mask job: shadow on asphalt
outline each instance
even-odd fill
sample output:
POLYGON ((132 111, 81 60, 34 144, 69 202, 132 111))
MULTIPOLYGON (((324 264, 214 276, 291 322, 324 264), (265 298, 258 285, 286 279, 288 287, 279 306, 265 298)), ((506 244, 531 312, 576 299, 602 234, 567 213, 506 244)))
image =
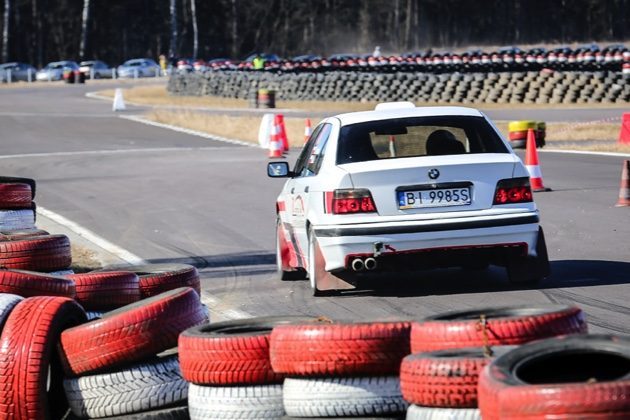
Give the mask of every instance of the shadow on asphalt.
POLYGON ((494 266, 482 271, 469 271, 461 269, 441 269, 369 276, 361 279, 356 290, 342 292, 338 296, 363 296, 368 295, 388 297, 404 297, 509 291, 520 290, 534 290, 579 287, 624 284, 630 283, 630 263, 622 262, 595 260, 559 260, 551 262, 552 275, 541 283, 534 286, 509 284, 504 268, 494 266))
POLYGON ((147 260, 150 263, 156 264, 161 263, 180 263, 193 265, 199 269, 210 268, 233 267, 267 265, 276 265, 276 258, 274 253, 260 252, 243 252, 239 253, 221 254, 205 256, 195 256, 176 258, 160 258, 147 260))

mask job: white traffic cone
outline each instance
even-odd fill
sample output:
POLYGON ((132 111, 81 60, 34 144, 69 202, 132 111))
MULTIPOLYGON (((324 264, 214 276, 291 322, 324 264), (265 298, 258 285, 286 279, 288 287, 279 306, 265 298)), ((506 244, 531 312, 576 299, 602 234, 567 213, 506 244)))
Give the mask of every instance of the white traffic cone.
POLYGON ((126 107, 124 102, 122 89, 118 88, 115 91, 115 92, 112 110, 115 111, 121 111, 126 110, 126 107))

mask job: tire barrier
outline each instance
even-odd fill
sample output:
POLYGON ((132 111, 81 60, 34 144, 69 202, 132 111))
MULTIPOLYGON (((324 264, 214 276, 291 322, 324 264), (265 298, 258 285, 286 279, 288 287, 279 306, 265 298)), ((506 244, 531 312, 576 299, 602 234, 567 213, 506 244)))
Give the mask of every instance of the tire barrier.
POLYGON ((299 417, 350 417, 388 415, 398 413, 404 413, 408 404, 403 400, 400 389, 400 382, 398 376, 363 376, 361 377, 302 378, 286 378, 284 385, 283 394, 284 407, 288 416, 299 417))
POLYGON ((30 209, 32 206, 32 193, 30 185, 25 183, 0 183, 0 209, 30 209))
POLYGON ((75 281, 59 276, 36 272, 17 270, 0 270, 0 293, 8 293, 18 295, 23 297, 46 296, 57 296, 75 298, 76 296, 75 281))
POLYGON ((170 351, 130 366, 115 371, 76 378, 66 378, 63 382, 66 396, 72 413, 79 418, 88 418, 117 416, 155 410, 187 401, 188 385, 179 372, 178 356, 176 351, 170 351))
POLYGON ((85 314, 82 308, 72 299, 60 297, 33 297, 22 300, 14 307, 5 324, 0 337, 0 381, 2 385, 0 389, 0 418, 29 419, 61 418, 67 409, 63 389, 60 363, 57 356, 57 342, 62 331, 86 321, 85 314))
POLYGON ((141 361, 177 345, 179 333, 207 320, 198 295, 192 288, 179 288, 123 307, 104 314, 100 319, 62 332, 60 344, 61 356, 67 376, 79 376, 112 370, 123 365, 141 361))
POLYGON ((201 386, 190 383, 188 395, 190 420, 231 419, 277 419, 283 416, 284 412, 282 396, 282 385, 278 384, 222 387, 214 386, 201 386))
POLYGON ((432 352, 413 354, 404 358, 401 365, 400 379, 402 394, 407 402, 420 406, 450 408, 456 409, 467 408, 477 408, 478 404, 477 389, 479 375, 484 367, 499 355, 505 354, 516 346, 499 346, 486 349, 482 348, 473 348, 446 350, 432 352))
POLYGON ((123 271, 115 271, 113 272, 93 272, 81 274, 73 274, 66 276, 70 279, 74 281, 76 288, 76 300, 88 311, 102 311, 116 309, 126 305, 131 304, 140 300, 140 295, 139 278, 135 273, 123 271))
POLYGON ((144 265, 134 265, 119 267, 106 268, 98 271, 104 271, 121 270, 132 272, 139 276, 139 284, 141 296, 143 298, 154 296, 167 291, 182 287, 192 287, 200 296, 200 279, 197 269, 193 266, 185 264, 146 264, 144 265))
POLYGON ((69 239, 64 235, 46 235, 29 237, 17 240, 4 241, 0 241, 0 268, 16 269, 48 272, 67 269, 71 263, 71 252, 69 239))
POLYGON ((548 305, 539 307, 521 306, 494 308, 486 308, 464 311, 455 311, 428 317, 422 321, 413 323, 411 331, 411 349, 413 353, 459 348, 523 344, 530 341, 561 335, 574 334, 582 334, 587 332, 587 324, 583 313, 579 308, 560 305, 548 305))
POLYGON ((276 91, 276 100, 306 101, 310 100, 331 101, 411 101, 415 102, 472 104, 497 103, 501 104, 516 103, 534 104, 539 103, 559 104, 578 103, 627 103, 630 99, 630 85, 627 75, 612 71, 581 72, 575 71, 549 71, 462 73, 455 72, 439 74, 420 72, 371 73, 355 71, 308 73, 214 71, 203 73, 174 74, 170 77, 167 89, 170 94, 186 96, 216 96, 249 100, 261 87, 276 91))
POLYGON ((280 325, 274 328, 271 335, 270 355, 272 367, 275 372, 290 375, 307 376, 326 375, 343 376, 366 375, 385 375, 398 374, 402 358, 410 353, 409 344, 410 322, 383 322, 363 323, 316 321, 297 325, 280 325))
POLYGON ((21 210, 0 210, 0 229, 3 231, 24 230, 35 229, 35 212, 31 209, 25 209, 21 210))
POLYGON ((484 420, 511 418, 595 418, 618 419, 630 418, 630 401, 627 397, 630 393, 630 338, 599 335, 585 335, 553 338, 524 345, 497 358, 482 371, 479 383, 479 407, 484 420))
POLYGON ((178 344, 182 374, 187 381, 199 385, 246 385, 282 383, 284 375, 276 373, 272 370, 270 359, 270 338, 272 329, 279 325, 310 321, 314 318, 298 317, 285 317, 277 316, 228 321, 201 325, 189 329, 180 334, 178 344))

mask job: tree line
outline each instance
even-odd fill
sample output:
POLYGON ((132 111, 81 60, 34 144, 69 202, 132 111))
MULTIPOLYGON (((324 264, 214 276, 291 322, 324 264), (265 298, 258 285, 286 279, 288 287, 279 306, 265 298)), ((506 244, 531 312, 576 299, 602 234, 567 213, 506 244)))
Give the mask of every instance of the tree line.
POLYGON ((179 57, 197 57, 205 59, 216 57, 242 58, 250 53, 263 51, 287 57, 300 54, 369 53, 378 44, 383 52, 403 52, 433 49, 459 48, 471 45, 516 45, 544 43, 583 43, 595 40, 610 42, 627 40, 630 36, 630 0, 286 0, 3 0, 2 21, 2 61, 24 61, 40 66, 49 61, 64 59, 101 59, 112 64, 134 57, 156 57, 161 54, 179 57))

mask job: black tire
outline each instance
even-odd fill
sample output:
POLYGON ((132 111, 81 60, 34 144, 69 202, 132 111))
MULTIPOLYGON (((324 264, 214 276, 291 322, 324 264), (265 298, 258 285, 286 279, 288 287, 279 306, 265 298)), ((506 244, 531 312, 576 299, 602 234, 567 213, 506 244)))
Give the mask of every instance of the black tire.
POLYGON ((507 262, 506 269, 510 283, 524 285, 535 285, 543 281, 551 273, 544 233, 542 227, 539 227, 536 250, 537 252, 537 257, 509 257, 507 262))
POLYGON ((22 183, 27 184, 31 187, 31 191, 32 199, 34 199, 36 191, 36 182, 34 179, 17 177, 10 177, 0 176, 0 183, 22 183))

